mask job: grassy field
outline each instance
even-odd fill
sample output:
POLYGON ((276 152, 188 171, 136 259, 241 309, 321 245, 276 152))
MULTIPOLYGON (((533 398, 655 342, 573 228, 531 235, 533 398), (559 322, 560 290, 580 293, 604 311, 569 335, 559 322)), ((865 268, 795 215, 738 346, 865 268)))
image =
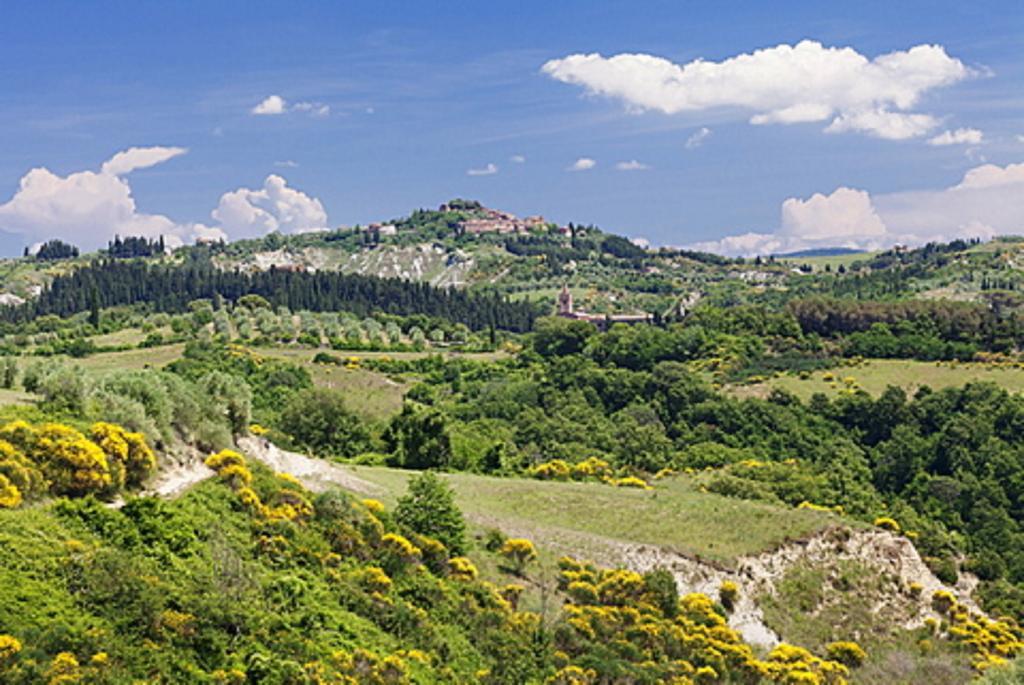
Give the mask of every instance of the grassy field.
POLYGON ((832 396, 843 391, 847 386, 844 379, 853 378, 856 386, 877 397, 889 385, 899 386, 911 394, 924 385, 936 390, 948 387, 958 387, 973 382, 987 381, 996 383, 1011 392, 1018 393, 1024 391, 1024 369, 1003 367, 980 363, 941 363, 906 360, 870 360, 853 367, 838 367, 833 369, 813 372, 808 379, 801 379, 797 376, 787 374, 752 385, 731 386, 727 389, 737 396, 765 397, 774 387, 786 390, 806 400, 814 393, 821 392, 832 396), (829 372, 835 377, 834 381, 825 380, 829 372))
POLYGON ((307 363, 293 359, 292 363, 298 363, 307 368, 315 385, 342 391, 345 395, 348 407, 365 418, 372 420, 385 420, 401 411, 404 396, 409 387, 408 383, 395 381, 381 373, 363 369, 347 369, 341 366, 307 363))
MULTIPOLYGON (((185 344, 172 344, 156 347, 95 354, 83 358, 71 360, 76 364, 88 370, 95 371, 130 370, 139 369, 148 367, 159 368, 181 357, 185 344)), ((22 358, 24 365, 44 357, 27 356, 22 358)))
MULTIPOLYGON (((835 521, 834 517, 809 510, 788 509, 700 492, 688 478, 680 477, 659 481, 653 490, 619 488, 597 483, 554 482, 453 473, 442 475, 454 489, 458 505, 473 524, 481 529, 498 528, 507 534, 527 537, 552 554, 572 554, 605 563, 621 563, 622 544, 652 545, 723 564, 730 564, 736 557, 773 549, 787 540, 804 537, 835 521)), ((410 472, 379 467, 349 466, 351 474, 382 487, 388 492, 383 499, 391 506, 403 492, 410 472)))
MULTIPOLYGON (((393 379, 384 374, 366 369, 349 369, 342 366, 312 363, 316 352, 310 349, 281 347, 277 348, 255 348, 256 352, 265 357, 283 359, 306 368, 317 386, 340 390, 344 393, 352 410, 371 420, 385 420, 401 411, 404 396, 411 383, 393 379)), ((428 356, 432 352, 359 352, 331 351, 336 356, 370 359, 388 357, 394 359, 413 359, 428 356)), ((507 356, 503 353, 460 353, 448 351, 441 354, 491 361, 507 356)))
MULTIPOLYGON (((98 346, 119 346, 126 345, 135 346, 142 342, 148 337, 149 333, 144 332, 141 328, 127 328, 111 333, 94 336, 90 339, 98 346)), ((152 331, 168 337, 173 334, 169 326, 152 331)))

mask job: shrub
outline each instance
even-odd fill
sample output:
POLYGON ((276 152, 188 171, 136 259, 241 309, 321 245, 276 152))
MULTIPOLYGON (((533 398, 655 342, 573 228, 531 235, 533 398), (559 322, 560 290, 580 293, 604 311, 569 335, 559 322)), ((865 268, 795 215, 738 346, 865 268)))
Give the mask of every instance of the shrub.
POLYGON ((0 669, 10 664, 22 648, 21 642, 16 638, 7 634, 0 634, 0 669))
POLYGON ((829 658, 845 665, 853 668, 861 666, 867 658, 866 652, 856 642, 848 641, 838 641, 830 643, 826 647, 826 652, 829 658))
POLYGON ((492 528, 487 531, 485 535, 483 545, 486 550, 490 552, 496 552, 501 549, 508 537, 503 532, 496 528, 492 528))
POLYGON ((499 554, 512 562, 514 570, 517 575, 522 575, 528 563, 537 558, 537 553, 533 543, 529 540, 522 538, 508 538, 499 550, 499 554))
POLYGON ((459 557, 453 557, 448 561, 451 577, 462 580, 475 580, 478 574, 478 570, 471 560, 465 557, 457 556, 459 557))
POLYGON ((669 618, 674 618, 678 613, 679 606, 678 593, 678 587, 674 575, 667 568, 657 568, 643 575, 645 590, 651 597, 654 603, 661 611, 663 615, 669 618))
POLYGON ((739 597, 739 586, 733 581, 726 580, 721 583, 719 587, 719 599, 721 603, 726 610, 731 611, 735 608, 735 604, 739 597))
POLYGON ((465 550, 466 544, 465 533, 466 525, 462 515, 455 503, 451 488, 433 472, 425 472, 412 479, 409 483, 407 493, 400 498, 394 511, 395 520, 400 524, 419 534, 435 538, 456 555, 460 554, 465 550))
POLYGON ((875 526, 895 534, 900 534, 901 529, 898 523, 892 517, 879 517, 874 520, 875 526))
POLYGON ((22 501, 22 496, 20 491, 15 485, 14 486, 4 474, 0 473, 0 508, 14 508, 20 505, 22 501))
POLYGON ((956 603, 956 597, 949 591, 940 589, 935 591, 932 596, 932 606, 938 613, 943 614, 947 613, 956 603))
POLYGON ((113 482, 108 460, 102 449, 75 429, 59 424, 43 424, 39 430, 33 456, 42 466, 43 471, 50 483, 52 493, 76 496, 107 491, 113 482))
POLYGON ((279 428, 290 437, 296 446, 317 455, 350 458, 369 448, 369 435, 359 417, 348 408, 343 393, 325 388, 313 388, 297 392, 285 406, 281 413, 279 428))

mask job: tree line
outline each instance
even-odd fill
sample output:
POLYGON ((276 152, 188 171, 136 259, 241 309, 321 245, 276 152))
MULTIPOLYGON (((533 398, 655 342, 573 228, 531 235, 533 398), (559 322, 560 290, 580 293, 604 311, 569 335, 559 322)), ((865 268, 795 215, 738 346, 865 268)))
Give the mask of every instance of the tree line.
POLYGON ((379 312, 397 315, 423 314, 464 324, 475 331, 491 328, 521 332, 530 330, 537 313, 536 305, 526 302, 513 302, 494 294, 477 294, 398 279, 327 272, 298 272, 275 269, 256 273, 219 270, 208 262, 198 261, 181 265, 161 265, 101 259, 68 274, 60 275, 32 302, 0 309, 0 319, 10 322, 21 322, 49 314, 65 316, 102 307, 147 303, 157 312, 186 312, 189 302, 203 298, 233 301, 250 294, 260 295, 275 306, 284 306, 292 310, 331 311, 345 310, 363 317, 379 312))

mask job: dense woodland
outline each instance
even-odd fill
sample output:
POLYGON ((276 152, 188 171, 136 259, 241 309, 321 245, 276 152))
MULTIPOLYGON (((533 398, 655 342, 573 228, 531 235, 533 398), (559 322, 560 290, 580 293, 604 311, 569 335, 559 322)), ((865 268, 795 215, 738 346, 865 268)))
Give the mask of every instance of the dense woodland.
POLYGON ((202 261, 181 265, 148 264, 142 261, 98 260, 69 274, 55 277, 49 287, 36 299, 25 305, 3 309, 2 314, 7 321, 23 321, 50 314, 65 316, 96 308, 138 303, 145 303, 156 311, 171 312, 186 311, 189 302, 202 298, 234 301, 246 295, 260 295, 274 305, 314 311, 347 311, 364 316, 376 312, 402 315, 421 314, 440 317, 464 324, 475 330, 493 328, 521 331, 529 330, 538 310, 533 304, 510 302, 496 295, 474 294, 395 279, 385 279, 327 272, 308 273, 273 269, 256 273, 223 272, 202 261))

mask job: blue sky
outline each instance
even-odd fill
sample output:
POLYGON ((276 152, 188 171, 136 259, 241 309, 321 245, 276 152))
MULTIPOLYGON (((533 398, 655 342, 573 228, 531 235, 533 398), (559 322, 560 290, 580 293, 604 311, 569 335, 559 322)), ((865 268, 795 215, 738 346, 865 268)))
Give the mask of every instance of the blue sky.
POLYGON ((41 2, 4 5, 0 36, 0 227, 8 232, 7 251, 54 234, 90 247, 106 239, 108 223, 145 232, 173 224, 187 240, 194 224, 241 238, 276 226, 280 230, 354 224, 393 217, 461 195, 513 212, 587 223, 661 244, 700 244, 735 252, 841 244, 856 245, 1014 231, 1021 216, 1007 187, 1024 192, 1012 165, 1024 162, 1024 15, 1019 3, 861 2, 845 10, 835 3, 541 2, 493 3, 41 2), (924 44, 939 46, 965 70, 948 84, 922 89, 906 112, 932 116, 932 128, 911 137, 887 140, 870 131, 823 132, 841 110, 805 123, 752 125, 749 120, 766 108, 730 103, 668 111, 613 94, 594 94, 593 84, 575 74, 560 79, 542 71, 544 64, 574 55, 635 53, 656 56, 681 66, 700 58, 713 62, 807 39, 827 48, 851 48, 868 60, 924 44), (130 193, 141 219, 121 221, 124 197, 115 197, 109 213, 83 213, 76 203, 89 201, 60 187, 34 204, 15 196, 28 170, 44 166, 57 180, 99 167, 118 151, 157 146, 187 149, 139 163, 95 192, 130 193), (987 164, 1006 176, 972 190, 969 202, 948 195, 969 170, 987 164), (252 109, 273 94, 284 100, 281 115, 255 115, 252 109), (972 209, 947 226, 931 227, 950 205, 972 209), (945 131, 974 131, 955 145, 927 144, 945 131), (713 241, 746 232, 759 236, 730 244, 713 241), (595 161, 588 170, 566 171, 581 157, 595 161), (287 188, 264 186, 271 173, 286 179, 287 188), (277 200, 293 208, 296 216, 274 215, 277 200), (703 129, 710 131, 697 144, 685 144, 703 129), (615 168, 635 160, 642 169, 615 168))

